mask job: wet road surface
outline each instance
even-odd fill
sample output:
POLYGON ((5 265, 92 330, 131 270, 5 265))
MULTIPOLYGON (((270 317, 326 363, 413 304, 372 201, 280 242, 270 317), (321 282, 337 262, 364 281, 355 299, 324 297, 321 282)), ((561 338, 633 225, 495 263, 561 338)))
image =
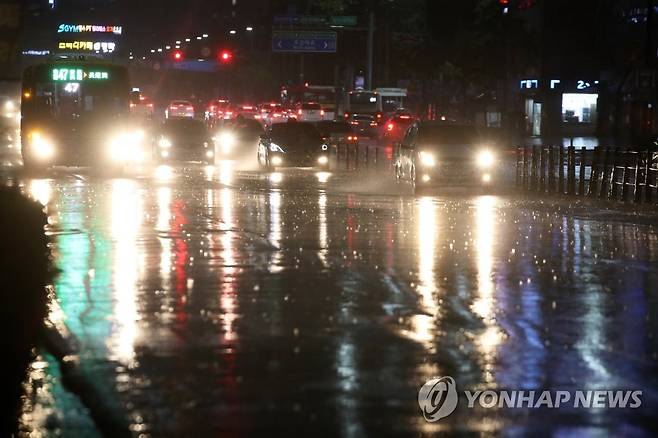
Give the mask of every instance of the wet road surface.
MULTIPOLYGON (((376 176, 355 180, 353 175, 294 169, 275 173, 239 172, 225 165, 214 168, 194 167, 161 168, 137 178, 109 179, 69 174, 23 181, 25 192, 48 206, 54 261, 60 272, 54 286, 56 299, 51 319, 64 322, 78 345, 80 369, 110 407, 124 414, 135 436, 281 435, 344 436, 416 435, 433 432, 613 436, 651 436, 658 397, 658 228, 621 220, 609 221, 533 208, 508 196, 457 192, 412 197, 376 176), (453 415, 436 423, 426 423, 417 404, 418 389, 431 377, 451 375, 462 389, 642 389, 644 405, 638 409, 458 409, 453 415)), ((57 363, 43 351, 31 370, 21 428, 41 432, 94 435, 98 433, 79 401, 59 384, 57 363)))

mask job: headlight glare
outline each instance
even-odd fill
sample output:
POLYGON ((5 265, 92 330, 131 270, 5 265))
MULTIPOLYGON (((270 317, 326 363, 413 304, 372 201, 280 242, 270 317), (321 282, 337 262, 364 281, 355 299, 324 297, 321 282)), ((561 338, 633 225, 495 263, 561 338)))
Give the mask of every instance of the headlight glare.
POLYGON ((495 161, 495 157, 493 153, 491 151, 487 150, 483 150, 479 152, 477 159, 478 166, 482 167, 483 168, 489 168, 494 165, 495 161))
POLYGON ((134 131, 134 132, 118 134, 110 144, 110 153, 111 157, 114 161, 125 162, 131 161, 136 162, 140 162, 145 159, 145 155, 142 150, 142 145, 144 137, 145 136, 143 131, 134 131))
POLYGON ((420 155, 420 160, 422 165, 428 167, 432 167, 436 164, 434 155, 431 153, 423 151, 421 151, 419 157, 420 155))
POLYGON ((164 137, 163 137, 159 140, 158 145, 162 148, 170 148, 172 147, 172 143, 171 142, 168 138, 164 137))
POLYGON ((42 159, 50 159, 55 153, 55 148, 53 143, 42 137, 40 133, 36 132, 31 134, 32 140, 32 149, 36 157, 42 159))

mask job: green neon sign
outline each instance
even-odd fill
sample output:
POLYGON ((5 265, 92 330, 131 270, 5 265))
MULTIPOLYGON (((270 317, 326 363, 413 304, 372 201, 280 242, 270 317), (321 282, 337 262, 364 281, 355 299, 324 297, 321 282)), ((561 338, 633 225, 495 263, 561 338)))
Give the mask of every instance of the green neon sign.
POLYGON ((54 68, 52 71, 52 80, 56 82, 65 82, 91 80, 108 80, 110 77, 108 71, 100 70, 86 71, 81 68, 73 68, 70 67, 66 68, 54 68))

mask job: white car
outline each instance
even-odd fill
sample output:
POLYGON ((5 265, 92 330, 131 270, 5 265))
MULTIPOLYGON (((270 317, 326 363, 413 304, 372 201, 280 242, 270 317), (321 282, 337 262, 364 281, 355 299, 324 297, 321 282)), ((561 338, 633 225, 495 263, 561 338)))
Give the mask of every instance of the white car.
POLYGON ((296 116, 298 121, 309 122, 315 122, 324 120, 324 112, 322 109, 320 104, 314 103, 305 103, 297 105, 296 110, 296 116))
POLYGON ((172 101, 165 112, 166 118, 183 117, 194 118, 195 114, 194 107, 192 103, 188 101, 182 100, 175 100, 177 101, 172 101))

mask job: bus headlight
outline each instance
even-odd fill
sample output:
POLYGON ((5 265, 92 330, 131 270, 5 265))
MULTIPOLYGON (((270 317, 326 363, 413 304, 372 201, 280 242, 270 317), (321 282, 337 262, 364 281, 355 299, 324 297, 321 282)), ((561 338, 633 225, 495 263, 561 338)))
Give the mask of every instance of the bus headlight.
POLYGON ((144 152, 142 149, 144 137, 144 131, 134 131, 136 132, 118 135, 110 144, 110 156, 114 161, 123 162, 140 162, 144 160, 145 156, 144 152))
POLYGON ((158 145, 162 148, 167 149, 172 147, 172 143, 171 142, 168 138, 164 137, 163 137, 159 140, 158 145))
POLYGON ((492 167, 495 163, 495 156, 491 151, 487 150, 481 150, 478 154, 477 159, 477 163, 479 167, 484 168, 488 168, 492 167))
POLYGON ((422 165, 426 167, 432 167, 436 164, 434 155, 431 153, 423 151, 421 151, 419 155, 420 159, 422 165))
POLYGON ((55 153, 55 148, 52 142, 44 138, 38 133, 34 132, 31 137, 32 139, 32 150, 34 154, 37 158, 46 160, 52 158, 55 153))

